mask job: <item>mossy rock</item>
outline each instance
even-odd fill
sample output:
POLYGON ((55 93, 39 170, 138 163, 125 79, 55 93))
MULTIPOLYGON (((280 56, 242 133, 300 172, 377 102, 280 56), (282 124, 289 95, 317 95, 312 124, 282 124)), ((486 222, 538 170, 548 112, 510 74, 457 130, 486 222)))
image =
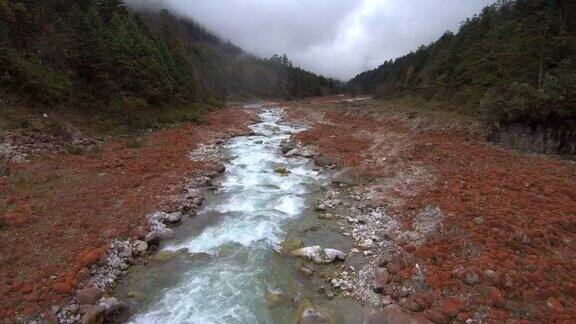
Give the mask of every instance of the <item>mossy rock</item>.
POLYGON ((301 249, 304 245, 301 239, 297 238, 292 238, 286 240, 281 243, 280 244, 282 253, 284 253, 288 254, 294 250, 301 249))
POLYGON ((169 261, 175 258, 177 254, 176 252, 170 251, 159 251, 151 257, 151 259, 156 261, 163 262, 169 261))
POLYGON ((289 176, 287 175, 291 172, 284 167, 276 167, 274 170, 274 172, 282 176, 289 176))
POLYGON ((269 305, 274 307, 277 306, 290 305, 294 303, 294 299, 286 294, 285 294, 281 292, 269 292, 266 296, 266 300, 269 305))

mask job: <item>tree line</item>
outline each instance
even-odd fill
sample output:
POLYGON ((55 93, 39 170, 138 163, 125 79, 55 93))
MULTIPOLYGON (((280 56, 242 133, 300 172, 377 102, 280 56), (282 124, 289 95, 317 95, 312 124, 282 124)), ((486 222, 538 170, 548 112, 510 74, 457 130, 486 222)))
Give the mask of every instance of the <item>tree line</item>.
POLYGON ((119 110, 131 108, 164 107, 194 103, 217 104, 229 98, 271 97, 292 98, 330 94, 340 91, 343 85, 336 81, 322 77, 293 66, 286 57, 275 56, 270 59, 261 59, 248 54, 229 42, 222 40, 191 20, 177 17, 166 10, 161 11, 131 10, 120 0, 0 0, 0 92, 16 96, 27 102, 44 106, 80 106, 92 109, 100 107, 119 110))
POLYGON ((409 95, 430 99, 455 102, 463 112, 481 115, 496 124, 518 122, 537 124, 569 123, 573 133, 576 113, 576 2, 569 0, 502 0, 484 8, 481 13, 463 22, 457 33, 447 32, 438 40, 397 59, 386 61, 376 69, 362 73, 348 82, 349 91, 370 93, 380 97, 402 96, 409 95))

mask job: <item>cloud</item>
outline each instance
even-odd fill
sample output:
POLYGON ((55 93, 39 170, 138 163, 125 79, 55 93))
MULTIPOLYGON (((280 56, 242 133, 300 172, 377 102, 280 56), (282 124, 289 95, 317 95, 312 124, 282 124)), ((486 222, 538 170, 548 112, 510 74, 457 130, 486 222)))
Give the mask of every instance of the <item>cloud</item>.
MULTIPOLYGON (((493 2, 493 0, 163 0, 161 6, 167 6, 175 13, 192 18, 225 39, 229 39, 247 51, 262 57, 268 57, 275 53, 288 55, 294 63, 314 72, 346 80, 365 70, 375 68, 384 61, 406 54, 423 44, 427 44, 437 39, 447 30, 456 31, 463 20, 480 12, 483 7, 493 2)), ((138 5, 160 3, 156 0, 130 0, 131 4, 138 5)))

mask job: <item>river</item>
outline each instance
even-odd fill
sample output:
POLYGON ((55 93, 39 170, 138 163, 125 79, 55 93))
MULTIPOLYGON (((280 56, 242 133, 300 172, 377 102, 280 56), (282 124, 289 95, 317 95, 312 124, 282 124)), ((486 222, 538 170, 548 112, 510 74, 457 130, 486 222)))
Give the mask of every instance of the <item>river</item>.
MULTIPOLYGON (((149 264, 132 267, 126 279, 117 290, 117 295, 122 298, 129 296, 135 313, 129 321, 133 323, 295 323, 297 319, 298 299, 307 298, 321 311, 329 315, 335 323, 361 323, 365 308, 353 301, 342 298, 329 298, 322 294, 298 270, 295 259, 278 253, 278 244, 290 236, 298 235, 308 244, 338 244, 339 239, 327 230, 311 233, 303 229, 315 224, 317 219, 312 208, 316 194, 321 191, 321 186, 327 179, 326 175, 314 170, 311 160, 301 157, 285 158, 279 150, 281 142, 302 129, 282 123, 283 111, 277 107, 260 111, 261 122, 250 126, 256 135, 236 137, 226 142, 223 148, 226 170, 220 179, 221 187, 209 194, 195 217, 187 220, 175 230, 175 238, 162 243, 161 250, 177 252, 174 257, 160 261, 152 260, 149 264), (267 295, 279 292, 297 301, 271 305, 267 295)), ((346 243, 336 247, 347 248, 346 243)))

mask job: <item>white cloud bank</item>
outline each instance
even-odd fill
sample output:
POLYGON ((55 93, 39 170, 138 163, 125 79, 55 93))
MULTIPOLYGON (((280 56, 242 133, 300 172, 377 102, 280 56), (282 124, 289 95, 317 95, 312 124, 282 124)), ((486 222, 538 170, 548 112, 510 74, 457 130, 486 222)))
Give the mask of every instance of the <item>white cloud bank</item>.
MULTIPOLYGON (((375 68, 384 61, 406 54, 423 44, 427 44, 437 39, 447 30, 456 31, 463 20, 480 12, 483 7, 493 2, 492 0, 163 0, 174 12, 191 17, 223 38, 230 40, 247 51, 262 57, 268 57, 275 53, 288 55, 294 63, 314 72, 346 80, 365 70, 375 68)), ((159 2, 157 0, 130 0, 135 4, 159 2)))

